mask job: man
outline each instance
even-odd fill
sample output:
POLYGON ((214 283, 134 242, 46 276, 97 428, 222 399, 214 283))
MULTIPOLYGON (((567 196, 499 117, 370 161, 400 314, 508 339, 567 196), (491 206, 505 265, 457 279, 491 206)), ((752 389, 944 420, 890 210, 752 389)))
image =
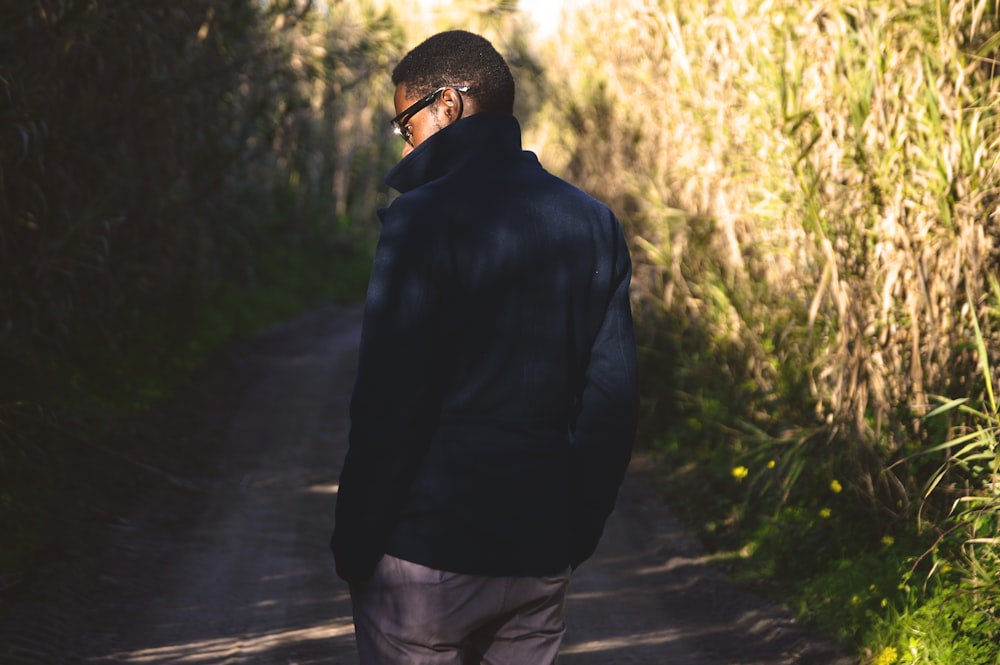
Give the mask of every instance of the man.
POLYGON ((634 433, 636 395, 634 339, 628 293, 632 265, 619 223, 607 207, 543 170, 533 153, 521 151, 520 127, 513 115, 514 82, 507 64, 486 39, 462 30, 436 34, 406 55, 393 71, 396 117, 391 124, 404 141, 403 158, 385 180, 402 194, 380 214, 382 227, 369 284, 357 377, 351 404, 350 446, 342 470, 332 545, 339 575, 350 583, 361 663, 476 663, 532 665, 554 662, 564 631, 563 613, 568 574, 594 552, 629 460, 634 433))

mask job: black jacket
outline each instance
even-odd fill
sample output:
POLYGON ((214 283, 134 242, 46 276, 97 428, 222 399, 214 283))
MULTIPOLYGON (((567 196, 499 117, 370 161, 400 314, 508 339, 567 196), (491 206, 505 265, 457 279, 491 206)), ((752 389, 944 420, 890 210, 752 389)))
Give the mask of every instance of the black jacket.
POLYGON ((448 126, 421 144, 389 173, 385 181, 403 194, 379 213, 383 224, 369 284, 357 377, 351 404, 350 446, 341 475, 332 545, 339 575, 353 583, 364 582, 384 553, 442 570, 491 576, 551 574, 579 564, 594 552, 627 465, 634 436, 636 397, 635 346, 628 294, 631 263, 620 225, 607 207, 543 169, 534 154, 521 150, 520 127, 514 117, 476 114, 448 126))

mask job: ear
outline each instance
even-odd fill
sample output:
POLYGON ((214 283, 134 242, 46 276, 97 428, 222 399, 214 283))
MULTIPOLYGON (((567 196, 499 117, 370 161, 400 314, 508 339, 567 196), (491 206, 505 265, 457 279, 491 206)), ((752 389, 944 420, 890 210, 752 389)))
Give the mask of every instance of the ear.
POLYGON ((448 125, 470 114, 468 100, 462 96, 459 92, 451 88, 447 88, 441 94, 439 99, 440 103, 441 113, 448 125))

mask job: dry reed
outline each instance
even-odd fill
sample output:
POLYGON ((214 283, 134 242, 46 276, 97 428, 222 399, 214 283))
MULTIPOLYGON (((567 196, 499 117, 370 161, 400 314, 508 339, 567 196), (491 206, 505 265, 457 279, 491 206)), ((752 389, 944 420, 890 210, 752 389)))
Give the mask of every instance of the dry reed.
MULTIPOLYGON (((978 390, 964 286, 969 283, 976 307, 998 265, 998 83, 994 76, 998 4, 993 0, 883 2, 743 0, 713 3, 636 0, 595 6, 575 24, 571 43, 551 54, 570 105, 552 104, 545 116, 553 125, 539 133, 540 149, 574 179, 613 203, 630 220, 639 262, 640 311, 669 311, 669 321, 695 327, 711 339, 740 349, 742 367, 722 370, 750 377, 763 392, 779 391, 789 372, 804 371, 810 394, 784 396, 799 403, 800 440, 830 442, 812 456, 853 468, 851 484, 883 509, 896 513, 915 497, 912 479, 887 470, 888 462, 924 443, 920 416, 929 409, 929 395, 978 390)), ((769 428, 777 433, 797 423, 771 422, 769 428)), ((995 356, 1000 347, 994 334, 987 346, 995 356)), ((650 339, 670 333, 652 329, 650 339)))

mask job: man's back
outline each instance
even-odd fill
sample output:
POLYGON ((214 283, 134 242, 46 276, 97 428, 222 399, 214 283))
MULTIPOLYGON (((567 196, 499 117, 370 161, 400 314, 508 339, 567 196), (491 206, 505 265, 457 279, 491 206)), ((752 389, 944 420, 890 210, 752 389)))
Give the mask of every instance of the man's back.
POLYGON ((350 444, 341 475, 333 542, 338 574, 350 582, 362 662, 553 662, 563 633, 562 610, 569 571, 593 554, 631 453, 636 402, 635 349, 628 295, 631 263, 619 223, 605 206, 543 170, 534 155, 521 151, 520 126, 512 115, 514 84, 506 63, 484 38, 453 30, 432 37, 409 53, 394 70, 396 116, 391 124, 404 141, 403 158, 385 180, 402 195, 379 213, 383 223, 369 285, 356 385, 352 394, 350 444))
POLYGON ((579 406, 588 356, 616 287, 627 276, 628 256, 617 222, 605 206, 543 170, 532 154, 521 152, 519 128, 513 117, 475 116, 442 132, 433 157, 449 165, 443 173, 424 174, 430 180, 405 193, 382 216, 385 225, 412 225, 411 233, 401 232, 397 256, 419 252, 414 261, 430 260, 425 285, 434 295, 418 294, 419 288, 411 281, 409 295, 434 312, 422 327, 433 331, 430 371, 422 388, 440 396, 428 407, 440 414, 404 502, 387 551, 406 560, 457 572, 499 575, 545 574, 564 569, 571 561, 570 511, 571 475, 570 427, 579 406), (408 236, 420 234, 419 248, 408 236))
MULTIPOLYGON (((392 261, 373 270, 368 309, 376 339, 365 339, 352 408, 352 443, 409 439, 402 454, 414 461, 395 469, 394 487, 370 500, 382 503, 396 493, 386 552, 435 568, 474 574, 505 575, 544 574, 563 569, 574 561, 572 528, 574 468, 571 438, 595 341, 611 306, 627 319, 628 255, 618 222, 605 206, 543 170, 531 153, 521 152, 519 124, 510 116, 474 116, 441 131, 425 149, 400 165, 386 180, 404 193, 382 213, 383 229, 378 252, 392 261), (385 412, 388 403, 406 404, 406 411, 385 412)), ((606 352, 623 355, 623 367, 629 366, 630 326, 600 342, 606 352)), ((617 386, 625 413, 631 408, 631 385, 617 386)), ((597 378, 612 383, 635 380, 627 371, 597 378)), ((381 462, 368 473, 386 473, 381 462)))

